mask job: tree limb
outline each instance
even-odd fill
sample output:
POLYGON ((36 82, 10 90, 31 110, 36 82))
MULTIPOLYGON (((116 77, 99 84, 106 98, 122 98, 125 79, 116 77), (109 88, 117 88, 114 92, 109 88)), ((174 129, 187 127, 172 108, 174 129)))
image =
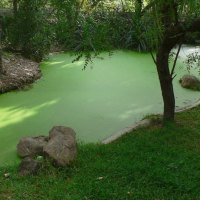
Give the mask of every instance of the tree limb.
POLYGON ((170 76, 171 74, 171 78, 173 76, 176 65, 178 57, 179 54, 181 49, 182 43, 183 42, 180 42, 177 53, 176 54, 176 55, 173 65, 171 72, 170 76))
POLYGON ((151 56, 155 64, 156 66, 157 64, 156 60, 152 52, 151 50, 150 52, 151 56))

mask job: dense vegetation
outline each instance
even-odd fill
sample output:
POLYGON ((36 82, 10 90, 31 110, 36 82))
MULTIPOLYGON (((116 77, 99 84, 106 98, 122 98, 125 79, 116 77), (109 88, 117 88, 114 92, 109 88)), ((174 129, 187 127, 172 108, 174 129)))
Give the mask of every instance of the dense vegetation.
POLYGON ((20 0, 18 6, 17 14, 5 17, 4 22, 4 34, 3 32, 4 45, 15 50, 20 50, 27 56, 35 59, 39 61, 51 50, 57 49, 68 50, 72 50, 78 52, 84 52, 95 51, 96 47, 98 51, 119 48, 125 48, 142 50, 146 50, 145 44, 140 41, 138 32, 139 30, 137 20, 132 20, 134 17, 134 12, 130 12, 131 6, 129 3, 127 6, 109 2, 100 2, 94 7, 94 3, 87 1, 83 2, 74 0, 72 1, 66 1, 48 0, 50 1, 20 0))
MULTIPOLYGON (((78 52, 82 52, 95 51, 107 50, 119 48, 120 49, 129 49, 143 51, 153 50, 159 41, 154 41, 156 33, 154 29, 159 25, 153 22, 151 13, 147 13, 142 19, 141 14, 142 7, 137 6, 137 1, 98 1, 86 1, 74 0, 70 1, 66 0, 65 1, 51 0, 46 1, 26 0, 17 1, 17 12, 13 14, 9 13, 11 9, 5 17, 4 15, 3 36, 4 46, 8 47, 14 50, 20 50, 27 56, 35 59, 39 61, 51 50, 61 49, 64 50, 72 50, 78 52)), ((186 39, 193 44, 198 40, 199 34, 196 33, 186 39)), ((10 4, 5 0, 1 2, 1 7, 13 9, 13 5, 10 4)))

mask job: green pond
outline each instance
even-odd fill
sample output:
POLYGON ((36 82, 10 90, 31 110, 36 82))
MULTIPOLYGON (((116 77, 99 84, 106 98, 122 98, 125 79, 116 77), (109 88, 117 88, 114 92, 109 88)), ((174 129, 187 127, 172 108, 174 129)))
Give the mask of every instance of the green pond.
MULTIPOLYGON (((0 165, 8 165, 18 161, 16 153, 16 145, 20 138, 24 136, 30 136, 47 135, 49 130, 56 125, 60 125, 72 127, 76 131, 78 141, 83 143, 98 142, 108 137, 114 133, 138 121, 149 114, 162 112, 163 106, 160 88, 155 67, 150 54, 145 54, 127 51, 115 51, 113 56, 109 57, 107 53, 103 53, 99 58, 94 59, 94 63, 85 70, 83 70, 84 61, 80 61, 72 63, 73 58, 68 54, 63 54, 51 55, 48 60, 41 64, 41 68, 43 75, 42 79, 36 82, 32 88, 26 91, 11 92, 6 94, 0 95, 0 165)), ((176 96, 176 102, 178 107, 182 107, 197 101, 200 97, 200 93, 181 88, 178 82, 180 75, 188 73, 183 64, 179 63, 176 69, 178 75, 174 81, 174 85, 176 96)), ((184 54, 183 49, 181 53, 183 60, 184 54)), ((185 51, 190 51, 190 49, 185 49, 185 51)))

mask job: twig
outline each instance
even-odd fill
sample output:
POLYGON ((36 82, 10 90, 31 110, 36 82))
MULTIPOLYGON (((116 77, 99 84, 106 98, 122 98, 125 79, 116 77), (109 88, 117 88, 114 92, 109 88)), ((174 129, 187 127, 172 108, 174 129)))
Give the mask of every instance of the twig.
POLYGON ((172 78, 172 81, 177 75, 176 73, 172 78))

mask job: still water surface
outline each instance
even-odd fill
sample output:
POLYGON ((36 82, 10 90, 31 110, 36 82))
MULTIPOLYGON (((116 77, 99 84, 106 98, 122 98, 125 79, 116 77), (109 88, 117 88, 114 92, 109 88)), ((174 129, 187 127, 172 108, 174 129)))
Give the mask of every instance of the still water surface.
MULTIPOLYGON (((35 136, 43 134, 47 135, 49 130, 55 125, 60 125, 69 126, 75 129, 79 141, 87 143, 92 142, 98 142, 123 128, 132 124, 149 114, 162 112, 163 105, 161 95, 158 79, 155 67, 150 55, 127 51, 116 51, 111 58, 106 53, 95 59, 93 65, 83 71, 84 60, 72 63, 73 58, 68 54, 51 55, 48 60, 41 64, 43 78, 33 85, 33 88, 27 91, 13 92, 0 95, 0 165, 11 164, 17 160, 16 153, 16 145, 19 139, 23 136, 35 136)), ((178 82, 180 76, 187 73, 186 67, 179 61, 176 71, 178 74, 174 82, 177 107, 182 107, 197 101, 200 97, 200 93, 191 91, 181 88, 178 82)), ((179 60, 183 60, 188 52, 194 51, 194 49, 184 47, 181 52, 179 60)))

